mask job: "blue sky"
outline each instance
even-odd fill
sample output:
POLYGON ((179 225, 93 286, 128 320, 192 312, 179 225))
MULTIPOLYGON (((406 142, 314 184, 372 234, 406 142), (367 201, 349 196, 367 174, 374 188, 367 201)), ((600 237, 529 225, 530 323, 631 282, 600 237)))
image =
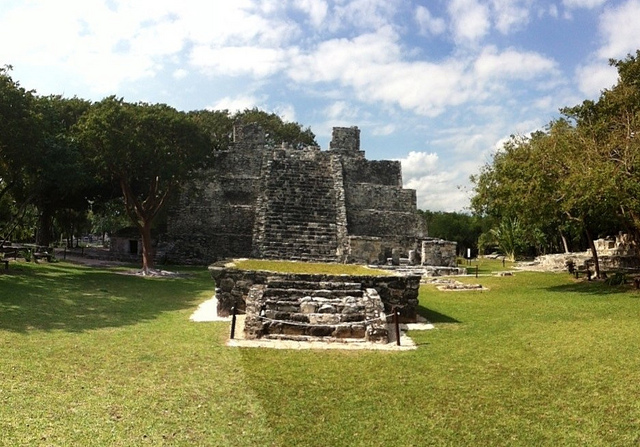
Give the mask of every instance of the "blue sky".
POLYGON ((640 48, 640 0, 452 0, 448 1, 358 0, 1 0, 0 11, 0 65, 13 65, 12 78, 41 95, 58 94, 96 100, 114 94, 131 102, 166 103, 182 110, 259 108, 311 127, 323 149, 327 149, 332 126, 355 126, 361 129, 361 147, 369 158, 402 160, 404 187, 416 189, 420 209, 464 211, 471 191, 469 180, 511 134, 526 134, 543 127, 558 114, 558 109, 598 97, 600 91, 616 83, 616 72, 607 64, 610 58, 620 59, 640 48))

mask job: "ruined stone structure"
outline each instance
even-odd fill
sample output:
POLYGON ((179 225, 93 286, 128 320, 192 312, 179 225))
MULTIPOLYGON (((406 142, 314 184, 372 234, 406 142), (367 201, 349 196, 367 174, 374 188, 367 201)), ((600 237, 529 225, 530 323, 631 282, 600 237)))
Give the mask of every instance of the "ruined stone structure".
MULTIPOLYGON (((594 243, 599 261, 600 269, 604 271, 618 271, 625 270, 636 271, 640 270, 640 256, 636 242, 626 234, 620 233, 613 238, 606 238, 595 240, 594 243)), ((566 270, 569 262, 579 271, 593 270, 594 260, 592 251, 589 248, 586 252, 581 252, 554 254, 538 256, 533 263, 526 263, 531 267, 537 267, 543 270, 552 271, 559 271, 566 270)))
POLYGON ((326 339, 361 339, 374 342, 388 342, 387 317, 397 307, 400 322, 417 322, 418 295, 421 277, 417 275, 337 275, 315 274, 291 274, 239 269, 233 267, 216 265, 208 267, 217 286, 218 316, 228 316, 235 305, 240 313, 246 313, 245 334, 246 338, 295 338, 318 337, 326 339))
POLYGON ((448 241, 441 239, 429 238, 422 241, 420 265, 436 266, 457 267, 457 243, 452 241, 448 241))
POLYGON ((401 162, 368 160, 360 149, 360 132, 358 128, 334 128, 329 150, 323 152, 317 147, 303 148, 275 147, 267 143, 264 133, 255 123, 234 128, 234 141, 228 150, 215 152, 213 167, 201 178, 185 186, 178 205, 170 213, 167 233, 159 247, 158 256, 170 262, 187 263, 207 263, 220 259, 238 257, 274 258, 311 261, 383 263, 394 255, 408 257, 410 251, 420 251, 425 226, 416 211, 416 191, 402 188, 401 162))

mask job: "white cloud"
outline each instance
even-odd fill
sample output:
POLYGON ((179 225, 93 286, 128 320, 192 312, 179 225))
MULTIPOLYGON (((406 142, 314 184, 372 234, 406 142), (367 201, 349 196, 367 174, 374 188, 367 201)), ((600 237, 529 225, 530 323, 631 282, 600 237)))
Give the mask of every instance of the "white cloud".
POLYGON ((403 184, 405 188, 416 190, 418 208, 436 211, 461 211, 468 203, 468 198, 465 192, 457 188, 456 184, 460 181, 460 172, 456 170, 448 170, 440 166, 440 161, 437 154, 418 151, 411 151, 403 158, 399 160, 402 166, 403 184))
POLYGON ((432 174, 435 172, 438 166, 439 156, 435 153, 431 153, 415 151, 410 151, 405 158, 398 160, 402 163, 403 177, 412 178, 424 176, 432 174))
POLYGON ((411 177, 402 182, 405 188, 416 190, 417 200, 417 205, 419 209, 426 209, 434 211, 463 211, 469 202, 469 197, 465 190, 458 187, 459 173, 456 171, 445 170, 420 177, 411 177))
POLYGON ((242 46, 250 44, 273 47, 281 46, 299 33, 299 28, 296 23, 278 15, 278 6, 265 7, 263 3, 256 8, 256 2, 249 0, 203 2, 199 0, 181 0, 178 16, 185 29, 189 39, 195 43, 215 47, 222 47, 227 45, 242 46))
POLYGON ((293 104, 281 103, 282 104, 277 104, 273 111, 276 114, 286 121, 292 122, 296 122, 296 113, 295 108, 293 104))
POLYGON ((359 111, 358 107, 353 104, 343 100, 334 102, 324 109, 323 114, 328 122, 347 121, 353 120, 359 115, 359 111))
POLYGON ((178 80, 183 79, 188 76, 189 72, 187 70, 183 69, 178 69, 174 71, 172 76, 176 79, 178 80))
POLYGON ((452 0, 449 4, 449 13, 453 30, 454 39, 460 44, 474 44, 481 40, 490 30, 489 8, 484 4, 482 4, 476 0, 452 0))
POLYGON ((210 110, 227 110, 232 113, 239 111, 243 111, 246 109, 251 109, 255 107, 260 107, 264 102, 266 98, 259 98, 253 95, 241 95, 233 97, 228 96, 221 99, 211 106, 206 108, 210 110))
POLYGON ((496 28, 503 34, 507 34, 516 29, 519 29, 528 23, 529 20, 530 10, 529 0, 492 0, 492 4, 495 17, 494 19, 496 28))
POLYGON ((310 22, 313 26, 317 28, 321 26, 327 16, 328 8, 327 2, 323 0, 294 0, 293 5, 299 9, 308 14, 310 22))
POLYGON ((638 32, 640 21, 640 0, 629 0, 617 7, 606 10, 601 19, 599 26, 600 32, 604 37, 605 42, 598 52, 599 57, 606 59, 611 58, 622 59, 629 53, 635 54, 636 49, 640 48, 640 33, 638 32))
POLYGON ((608 0, 563 0, 563 5, 570 9, 584 8, 591 9, 603 5, 608 0))
POLYGON ((415 18, 418 25, 420 29, 420 33, 424 35, 438 35, 443 33, 446 29, 446 24, 444 19, 432 16, 430 12, 426 7, 419 5, 416 9, 415 14, 415 18))
POLYGON ((388 26, 390 25, 397 7, 397 3, 389 0, 353 0, 349 1, 338 1, 334 2, 333 13, 331 17, 331 23, 328 25, 330 30, 335 31, 343 29, 373 30, 388 26))
POLYGON ((261 78, 269 76, 285 68, 286 64, 287 55, 285 51, 279 49, 265 48, 261 48, 253 46, 213 48, 205 46, 197 46, 191 51, 190 58, 190 64, 205 71, 219 75, 237 76, 238 75, 251 75, 257 78, 261 78))
POLYGON ((375 126, 372 132, 372 135, 377 136, 385 136, 393 134, 396 131, 397 127, 395 124, 390 123, 385 125, 375 126))
POLYGON ((580 91, 589 98, 593 99, 597 99, 604 88, 611 88, 617 81, 617 70, 604 62, 578 67, 576 71, 576 78, 580 91))
POLYGON ((494 47, 487 47, 481 53, 475 62, 475 71, 481 78, 502 79, 500 78, 515 79, 522 79, 527 80, 542 75, 548 74, 552 75, 556 73, 556 63, 552 60, 533 52, 522 52, 511 49, 501 52, 494 47))

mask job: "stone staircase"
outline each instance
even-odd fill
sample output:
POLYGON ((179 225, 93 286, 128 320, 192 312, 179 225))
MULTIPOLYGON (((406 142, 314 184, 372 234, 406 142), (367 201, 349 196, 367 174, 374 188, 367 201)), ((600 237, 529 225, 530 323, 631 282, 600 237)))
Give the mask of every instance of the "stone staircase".
POLYGON ((278 277, 269 277, 265 284, 253 286, 249 292, 246 305, 245 335, 249 338, 276 339, 311 341, 388 342, 388 333, 383 303, 375 289, 363 289, 362 284, 348 281, 328 281, 294 280, 278 277))
POLYGON ((338 258, 338 202, 330 155, 317 151, 313 152, 287 150, 286 155, 277 153, 263 165, 263 182, 254 231, 254 255, 264 258, 328 262, 335 262, 338 258))

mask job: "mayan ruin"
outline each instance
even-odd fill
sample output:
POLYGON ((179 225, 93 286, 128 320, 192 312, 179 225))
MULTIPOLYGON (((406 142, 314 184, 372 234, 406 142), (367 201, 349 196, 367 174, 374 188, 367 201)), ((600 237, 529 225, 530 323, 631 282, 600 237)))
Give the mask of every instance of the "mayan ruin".
POLYGON ((296 148, 270 145, 264 132, 257 124, 247 124, 234 127, 233 143, 228 149, 214 153, 214 167, 201 178, 185 186, 177 207, 170 211, 167 233, 158 248, 159 254, 171 262, 186 263, 206 263, 224 259, 243 257, 371 264, 383 264, 390 260, 397 265, 401 258, 415 264, 455 266, 455 243, 427 239, 424 223, 417 212, 415 191, 403 188, 400 161, 368 160, 360 147, 360 130, 356 127, 335 127, 328 151, 316 147, 296 148), (429 247, 428 255, 422 247, 429 247))

